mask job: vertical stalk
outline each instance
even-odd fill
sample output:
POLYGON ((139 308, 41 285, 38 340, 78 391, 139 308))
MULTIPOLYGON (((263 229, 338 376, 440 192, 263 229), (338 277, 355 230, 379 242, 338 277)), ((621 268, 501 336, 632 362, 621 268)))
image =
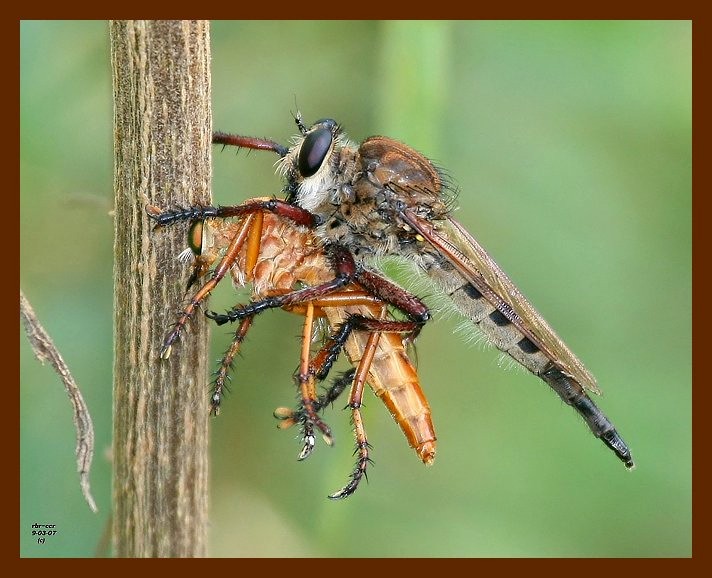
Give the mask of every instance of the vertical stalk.
POLYGON ((114 289, 114 501, 113 534, 114 554, 120 557, 185 557, 206 555, 207 505, 208 394, 206 390, 208 329, 203 319, 196 316, 188 335, 169 360, 158 359, 162 341, 184 299, 185 269, 175 258, 186 245, 186 230, 180 227, 154 232, 144 210, 147 203, 161 207, 209 204, 211 121, 209 27, 207 21, 113 21, 110 26, 114 94, 115 200, 114 289))

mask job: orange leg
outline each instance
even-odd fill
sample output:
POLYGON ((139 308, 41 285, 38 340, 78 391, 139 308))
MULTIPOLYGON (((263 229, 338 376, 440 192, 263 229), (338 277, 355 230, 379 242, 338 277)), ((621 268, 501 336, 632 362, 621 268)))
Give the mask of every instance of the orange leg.
MULTIPOLYGON (((371 318, 360 315, 353 315, 339 329, 335 331, 314 358, 311 365, 311 370, 320 381, 326 378, 351 332, 356 329, 374 332, 397 333, 412 333, 421 326, 416 322, 410 321, 396 321, 371 318)), ((365 291, 356 285, 351 285, 352 290, 340 291, 315 299, 307 304, 301 304, 284 307, 284 309, 294 313, 304 314, 308 305, 315 306, 315 315, 324 315, 321 310, 332 307, 342 307, 366 305, 371 306, 384 306, 383 301, 365 291)))
MULTIPOLYGON (((210 412, 217 417, 224 391, 228 389, 227 382, 234 358, 238 353, 255 317, 247 317, 242 320, 228 349, 225 353, 215 374, 215 379, 213 383, 213 392, 211 396, 211 405, 210 412)), ((258 212, 250 216, 253 222, 244 224, 247 229, 245 267, 245 274, 247 279, 252 279, 254 272, 254 268, 258 259, 261 245, 263 222, 263 212, 258 212)), ((243 227, 238 233, 237 237, 245 234, 243 227)), ((239 252, 242 242, 236 251, 239 252)))
MULTIPOLYGON (((372 319, 360 316, 354 316, 333 333, 313 358, 309 365, 309 372, 319 381, 326 379, 333 365, 340 354, 348 337, 354 329, 359 329, 377 332, 409 333, 418 325, 413 322, 406 322, 372 319)), ((334 293, 309 302, 283 308, 295 314, 307 315, 307 309, 312 305, 315 317, 325 316, 323 309, 331 307, 340 307, 364 305, 383 305, 382 301, 358 288, 334 293)), ((353 379, 353 370, 336 379, 324 395, 318 397, 314 407, 319 411, 335 400, 353 379)), ((283 407, 275 409, 275 417, 281 420, 280 428, 288 428, 303 419, 303 409, 293 410, 283 407)))
POLYGON ((315 445, 315 437, 313 431, 314 425, 321 431, 324 439, 328 445, 332 445, 331 429, 318 415, 318 401, 315 384, 314 374, 310 369, 310 347, 313 329, 314 310, 313 305, 308 303, 302 338, 302 347, 300 367, 296 377, 299 387, 301 398, 301 403, 304 415, 302 423, 303 427, 303 437, 304 445, 298 457, 301 461, 311 454, 315 445))
POLYGON ((194 316, 195 311, 232 267, 250 231, 253 218, 250 214, 245 220, 238 233, 232 240, 225 254, 210 278, 193 296, 188 304, 183 310, 172 330, 165 339, 161 352, 161 357, 167 359, 170 355, 173 343, 177 340, 190 319, 194 316))
POLYGON ((340 490, 330 495, 330 499, 342 499, 352 494, 356 489, 362 478, 366 476, 366 469, 370 461, 369 454, 370 446, 368 442, 360 411, 365 383, 380 339, 380 332, 375 332, 370 334, 361 360, 356 371, 349 400, 349 406, 352 412, 352 420, 356 442, 356 450, 357 460, 355 468, 351 475, 348 483, 340 490))

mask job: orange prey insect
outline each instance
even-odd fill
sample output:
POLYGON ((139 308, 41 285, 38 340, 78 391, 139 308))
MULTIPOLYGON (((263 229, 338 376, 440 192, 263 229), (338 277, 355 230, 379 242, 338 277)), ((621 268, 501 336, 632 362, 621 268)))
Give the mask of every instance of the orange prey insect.
MULTIPOLYGON (((418 331, 419 325, 411 321, 397 321, 388 312, 385 302, 369 293, 355 282, 337 291, 284 305, 284 309, 305 315, 300 366, 297 377, 302 405, 295 411, 279 407, 274 414, 282 420, 281 428, 301 423, 304 446, 299 455, 302 460, 311 453, 315 444, 314 428, 319 429, 327 443, 331 444, 331 429, 317 414, 351 384, 348 405, 351 409, 357 448, 357 463, 346 486, 328 497, 336 499, 353 494, 369 463, 369 446, 360 410, 365 382, 385 404, 422 461, 429 465, 435 460, 435 438, 429 406, 420 386, 417 374, 405 350, 408 335, 418 331), (354 368, 339 379, 320 397, 316 395, 315 380, 324 380, 343 347, 354 368), (327 319, 331 336, 312 359, 309 345, 313 339, 315 318, 327 319)), ((297 226, 287 219, 261 209, 259 205, 271 199, 264 198, 245 201, 245 215, 236 219, 209 219, 195 221, 190 230, 190 252, 196 253, 190 284, 206 276, 215 262, 219 261, 214 273, 194 295, 165 341, 163 357, 169 356, 174 343, 195 311, 228 270, 236 287, 251 284, 253 301, 293 294, 295 286, 304 286, 310 291, 332 280, 334 275, 322 243, 306 228, 297 226)), ((253 321, 255 313, 242 319, 216 373, 211 400, 211 413, 218 413, 230 368, 253 321)), ((148 207, 150 217, 157 218, 161 213, 156 207, 148 207)))

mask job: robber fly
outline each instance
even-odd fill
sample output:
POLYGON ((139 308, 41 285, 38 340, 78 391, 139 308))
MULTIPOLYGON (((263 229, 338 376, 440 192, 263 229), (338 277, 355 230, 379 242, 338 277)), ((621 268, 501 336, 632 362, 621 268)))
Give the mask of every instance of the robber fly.
MULTIPOLYGON (((163 225, 186 219, 193 221, 189 231, 189 247, 180 258, 194 257, 193 272, 188 283, 189 287, 208 277, 192 297, 165 341, 162 356, 169 357, 174 344, 197 309, 228 271, 236 288, 251 284, 253 301, 278 298, 285 309, 305 316, 300 366, 297 375, 301 401, 297 409, 278 408, 275 412, 283 428, 299 423, 302 428, 303 447, 298 459, 305 459, 315 446, 314 428, 319 429, 327 443, 331 445, 331 430, 318 413, 335 400, 344 389, 350 386, 349 402, 356 440, 357 464, 345 487, 329 496, 336 499, 351 495, 365 474, 369 461, 369 446, 360 410, 364 387, 366 382, 387 407, 421 460, 428 466, 434 461, 436 440, 429 407, 406 349, 421 325, 416 322, 395 320, 384 302, 356 283, 345 284, 337 290, 322 288, 334 280, 334 258, 349 261, 348 254, 332 256, 312 231, 274 213, 266 212, 262 206, 271 199, 250 199, 232 210, 233 218, 194 219, 194 209, 162 212, 157 207, 148 207, 148 215, 163 225), (314 382, 325 380, 342 348, 353 366, 319 397, 314 382), (330 336, 315 356, 311 357, 311 343, 316 332, 314 320, 325 318, 330 336), (207 275, 217 261, 212 277, 207 275), (301 293, 294 287, 304 287, 301 293)), ((211 412, 217 415, 227 383, 228 373, 256 314, 242 316, 232 342, 216 371, 211 398, 211 412)), ((369 280, 389 288, 389 282, 374 275, 369 280)), ((220 324, 226 322, 219 314, 209 314, 220 324)))
MULTIPOLYGON (((455 308, 478 328, 490 342, 545 382, 569 405, 581 415, 595 436, 601 439, 629 469, 635 467, 630 450, 613 425, 586 393, 600 393, 596 380, 476 240, 452 217, 453 199, 440 172, 422 155, 406 145, 385 136, 372 136, 358 145, 349 141, 338 124, 333 119, 323 119, 306 128, 298 114, 295 119, 300 132, 289 148, 270 140, 217 133, 212 137, 215 143, 272 151, 279 155, 279 169, 286 182, 287 199, 268 208, 311 227, 326 244, 347 250, 355 262, 355 272, 369 275, 375 259, 385 255, 403 258, 416 265, 452 302, 455 308)), ((429 312, 410 307, 408 292, 381 291, 372 285, 369 290, 422 324, 428 320, 429 312)), ((230 320, 238 319, 243 314, 233 310, 225 316, 230 320)), ((264 302, 253 306, 257 309, 272 306, 264 302)))

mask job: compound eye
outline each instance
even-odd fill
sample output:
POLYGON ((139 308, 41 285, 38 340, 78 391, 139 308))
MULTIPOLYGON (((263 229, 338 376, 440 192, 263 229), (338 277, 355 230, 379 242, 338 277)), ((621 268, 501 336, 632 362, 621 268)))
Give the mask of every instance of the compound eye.
POLYGON ((188 232, 188 245, 192 252, 197 256, 201 255, 203 240, 203 220, 199 220, 192 223, 188 232))
POLYGON ((331 129, 323 127, 311 132, 306 136, 300 149, 298 161, 298 168, 301 175, 306 178, 312 176, 318 171, 330 150, 333 139, 331 129))

